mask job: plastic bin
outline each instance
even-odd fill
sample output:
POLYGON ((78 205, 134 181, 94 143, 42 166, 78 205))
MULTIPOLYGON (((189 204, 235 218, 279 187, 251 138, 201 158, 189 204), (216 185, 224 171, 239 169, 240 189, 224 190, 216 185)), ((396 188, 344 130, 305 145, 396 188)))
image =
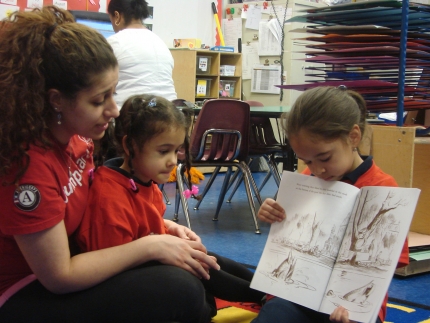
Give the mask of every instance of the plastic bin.
POLYGON ((210 96, 211 79, 196 79, 196 97, 206 97, 210 96))
POLYGON ((209 56, 197 56, 196 63, 196 73, 199 74, 210 74, 211 68, 211 57, 209 56))
POLYGON ((219 93, 220 97, 233 97, 234 95, 235 85, 236 81, 228 80, 220 80, 219 85, 219 93))
POLYGON ((235 74, 235 66, 233 65, 221 65, 220 68, 220 75, 223 76, 234 76, 235 74))

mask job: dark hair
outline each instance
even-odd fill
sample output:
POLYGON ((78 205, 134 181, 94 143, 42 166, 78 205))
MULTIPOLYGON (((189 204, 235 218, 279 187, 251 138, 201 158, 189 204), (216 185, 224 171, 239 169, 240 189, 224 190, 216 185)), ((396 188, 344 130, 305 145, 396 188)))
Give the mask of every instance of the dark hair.
POLYGON ((80 90, 89 88, 97 82, 100 74, 118 65, 112 49, 103 36, 93 29, 74 22, 73 16, 69 12, 53 6, 48 6, 28 12, 16 12, 3 22, 0 28, 0 113, 2 117, 0 121, 0 176, 7 175, 14 166, 13 182, 17 182, 25 172, 29 163, 29 157, 27 153, 30 143, 46 148, 50 147, 51 143, 46 136, 47 122, 54 112, 51 108, 47 99, 47 90, 56 89, 69 98, 74 99, 80 90))
MULTIPOLYGON (((135 152, 132 143, 133 141, 139 149, 143 149, 145 142, 171 128, 183 128, 186 134, 183 147, 184 151, 186 170, 191 169, 191 159, 189 151, 189 131, 194 115, 193 109, 185 108, 179 109, 170 101, 158 96, 150 95, 134 95, 127 99, 124 103, 120 111, 120 115, 115 119, 115 125, 112 129, 113 131, 107 131, 101 142, 100 156, 96 159, 100 161, 97 166, 100 166, 103 162, 107 153, 106 148, 114 146, 120 155, 125 154, 122 143, 124 136, 127 136, 126 143, 128 149, 130 153, 129 162, 130 169, 132 170, 131 161, 134 157, 135 152)), ((191 179, 190 172, 188 172, 188 184, 191 185, 191 179)))
POLYGON ((360 94, 352 90, 348 90, 344 87, 316 87, 305 91, 299 96, 291 108, 290 112, 284 113, 282 125, 286 133, 287 138, 297 135, 300 130, 304 129, 312 134, 328 140, 340 138, 346 138, 354 125, 358 125, 363 136, 366 125, 366 114, 367 112, 365 100, 360 94))
POLYGON ((108 12, 112 17, 116 11, 124 16, 124 20, 126 27, 133 20, 139 20, 143 21, 144 19, 148 18, 149 14, 148 3, 144 0, 110 0, 108 7, 108 12))

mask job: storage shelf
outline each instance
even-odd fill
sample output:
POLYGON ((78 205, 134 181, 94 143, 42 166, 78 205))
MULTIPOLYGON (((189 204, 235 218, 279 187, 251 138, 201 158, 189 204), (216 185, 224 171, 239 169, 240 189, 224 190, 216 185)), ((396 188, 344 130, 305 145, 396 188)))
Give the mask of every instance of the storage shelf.
POLYGON ((360 84, 358 89, 353 83, 350 88, 355 89, 363 95, 368 104, 369 111, 376 112, 397 112, 397 126, 403 126, 403 112, 407 110, 430 109, 430 33, 430 5, 394 0, 377 0, 338 5, 325 8, 315 8, 306 10, 303 14, 294 17, 288 21, 295 22, 305 22, 312 25, 306 28, 306 32, 319 35, 314 37, 307 37, 306 41, 312 43, 303 51, 307 56, 306 61, 314 64, 321 64, 321 68, 314 68, 308 71, 308 75, 319 78, 318 85, 325 85, 326 82, 341 81, 360 84), (378 91, 379 87, 370 86, 364 90, 366 82, 373 82, 377 80, 382 81, 395 87, 390 91, 378 91), (367 90, 372 88, 373 92, 367 90))
POLYGON ((238 53, 222 52, 204 50, 170 49, 174 60, 173 78, 178 98, 193 102, 202 101, 208 99, 213 99, 222 97, 222 93, 230 94, 227 98, 236 99, 241 99, 242 73, 242 55, 238 53), (235 76, 226 76, 220 75, 220 65, 230 65, 235 66, 235 76), (227 91, 219 87, 223 84, 223 81, 230 82, 234 81, 231 95, 229 86, 227 91), (203 96, 197 95, 197 91, 202 91, 208 95, 203 96), (198 89, 197 87, 197 80, 209 80, 206 82, 202 81, 198 89))

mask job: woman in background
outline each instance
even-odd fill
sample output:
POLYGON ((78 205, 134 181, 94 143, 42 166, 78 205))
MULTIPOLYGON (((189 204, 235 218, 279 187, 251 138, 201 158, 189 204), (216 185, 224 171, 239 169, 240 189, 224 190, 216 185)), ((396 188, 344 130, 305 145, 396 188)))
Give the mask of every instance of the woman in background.
POLYGON ((117 94, 115 99, 120 109, 124 102, 130 96, 142 93, 157 95, 171 101, 177 98, 172 77, 172 73, 174 61, 169 49, 164 42, 144 25, 143 20, 149 17, 148 3, 144 0, 111 0, 108 6, 108 13, 110 17, 113 28, 116 34, 108 38, 108 41, 112 47, 117 58, 119 66, 119 80, 116 90, 117 94))

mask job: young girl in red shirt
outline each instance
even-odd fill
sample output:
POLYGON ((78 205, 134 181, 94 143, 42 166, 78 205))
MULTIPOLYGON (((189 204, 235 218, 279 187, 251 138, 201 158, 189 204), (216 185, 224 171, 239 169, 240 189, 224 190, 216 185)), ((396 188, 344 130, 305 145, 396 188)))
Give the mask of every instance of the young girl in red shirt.
MULTIPOLYGON (((361 156, 357 150, 366 127, 366 102, 359 93, 349 90, 344 86, 339 87, 317 87, 306 91, 297 99, 290 112, 283 116, 283 127, 290 144, 298 159, 302 160, 307 166, 303 173, 329 181, 343 181, 359 188, 366 186, 398 186, 393 177, 385 173, 376 165, 371 156, 361 156)), ((340 306, 330 315, 318 312, 277 297, 268 296, 268 300, 252 323, 270 323, 274 322, 297 323, 330 322, 350 323, 348 310, 340 306)), ((258 218, 266 223, 282 222, 286 217, 284 209, 275 201, 269 198, 263 202, 258 213, 258 218)), ((406 241, 398 263, 398 267, 408 265, 408 247, 406 241)), ((377 323, 385 322, 387 296, 379 312, 377 323)))
MULTIPOLYGON (((90 189, 88 206, 78 233, 78 242, 83 251, 90 251, 122 245, 146 236, 163 236, 179 244, 188 244, 192 247, 196 243, 201 243, 200 237, 187 227, 163 218, 166 208, 158 184, 167 183, 172 169, 176 166, 178 152, 182 150, 185 154, 188 166, 190 158, 188 148, 189 144, 188 131, 193 111, 189 109, 180 110, 171 102, 159 96, 147 95, 135 95, 126 100, 115 123, 113 141, 122 157, 109 160, 96 169, 93 182, 90 189)), ((181 268, 185 271, 200 278, 206 292, 206 299, 213 307, 213 316, 216 312, 213 296, 229 301, 260 302, 265 294, 249 288, 253 273, 245 267, 227 258, 207 252, 220 265, 220 271, 207 267, 207 275, 203 276, 195 270, 193 264, 198 259, 190 259, 188 263, 177 259, 166 258, 161 251, 154 254, 153 261, 148 266, 159 272, 163 272, 173 266, 181 268)), ((172 248, 171 253, 182 252, 172 248)), ((148 306, 143 301, 141 306, 148 306)), ((153 284, 148 280, 148 285, 153 284)))

